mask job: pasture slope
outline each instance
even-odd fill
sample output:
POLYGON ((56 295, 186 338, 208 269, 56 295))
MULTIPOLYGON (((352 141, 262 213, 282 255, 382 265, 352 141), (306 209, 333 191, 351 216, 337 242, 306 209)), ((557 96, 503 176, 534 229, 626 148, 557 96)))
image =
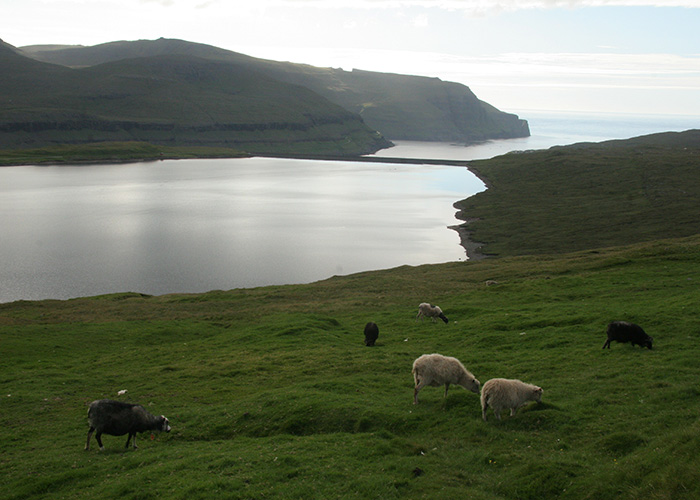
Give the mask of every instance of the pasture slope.
POLYGON ((691 499, 700 498, 700 408, 699 367, 700 236, 552 256, 527 256, 393 269, 333 278, 313 284, 154 297, 128 293, 70 300, 0 304, 0 489, 3 499, 264 499, 268 498, 593 499, 691 499), (412 360, 431 351, 457 356, 482 383, 493 377, 518 378, 544 387, 543 403, 527 406, 514 417, 482 422, 478 396, 456 386, 444 401, 441 388, 425 388, 418 405, 413 406, 412 360), (152 413, 167 415, 174 430, 167 435, 139 436, 140 450, 124 450, 125 437, 104 436, 106 451, 84 451, 87 404, 103 396, 141 403, 152 413), (654 351, 617 343, 603 351, 606 322, 621 318, 639 323, 656 339, 654 351), (451 323, 416 322, 417 305, 425 299, 442 306, 451 323), (377 321, 381 332, 376 348, 363 346, 363 327, 368 320, 377 321))
POLYGON ((639 144, 626 154, 614 145, 565 149, 503 157, 471 166, 490 180, 491 189, 459 207, 466 213, 490 223, 472 227, 498 259, 407 267, 337 277, 311 284, 153 297, 126 293, 70 300, 0 303, 0 498, 5 499, 264 499, 391 498, 532 500, 565 499, 700 499, 700 286, 700 235, 697 230, 697 133, 661 137, 664 145, 639 144), (516 378, 544 387, 543 403, 529 405, 511 419, 482 421, 478 396, 456 386, 444 400, 442 388, 425 388, 413 406, 412 361, 422 354, 434 352, 457 357, 483 383, 493 377, 516 378), (174 429, 167 435, 139 437, 140 449, 124 451, 125 437, 104 436, 106 451, 85 450, 87 404, 98 398, 116 398, 143 404, 151 413, 167 415, 174 429), (653 351, 618 343, 603 351, 606 324, 614 319, 636 322, 655 338, 653 351), (451 322, 415 321, 419 302, 439 304, 451 322), (363 327, 372 320, 381 330, 376 347, 364 347, 363 327), (557 197, 550 179, 559 177, 585 189, 560 186, 576 198, 557 197), (505 237, 518 228, 526 213, 528 241, 505 237), (538 252, 533 243, 550 241, 549 252, 538 252), (623 192, 605 213, 601 202, 623 192), (529 175, 513 166, 519 157, 530 170, 529 175), (558 233, 577 220, 577 231, 558 233), (526 184, 518 193, 515 174, 526 184), (668 139, 687 141, 675 149, 668 139))

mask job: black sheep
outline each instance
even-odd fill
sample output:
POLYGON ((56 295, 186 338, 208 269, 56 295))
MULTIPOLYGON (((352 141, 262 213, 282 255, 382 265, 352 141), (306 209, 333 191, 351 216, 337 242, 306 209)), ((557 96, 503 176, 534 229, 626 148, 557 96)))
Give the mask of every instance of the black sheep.
POLYGON ((610 348, 610 344, 613 340, 617 342, 624 343, 629 342, 633 345, 638 345, 641 347, 647 347, 648 349, 652 349, 653 338, 646 334, 644 330, 638 325, 632 323, 621 321, 610 322, 607 328, 607 339, 602 349, 610 348))
POLYGON ((377 325, 373 322, 368 322, 365 327, 364 331, 365 339, 365 346, 374 346, 377 339, 379 335, 379 330, 377 325))
POLYGON ((151 414, 140 405, 105 399, 92 402, 88 410, 89 428, 85 450, 89 450, 91 434, 96 431, 96 440, 101 450, 105 449, 100 438, 103 433, 116 436, 128 434, 126 447, 127 449, 133 436, 133 448, 136 449, 136 433, 149 430, 159 432, 164 431, 168 433, 171 429, 168 419, 162 415, 158 417, 151 414))

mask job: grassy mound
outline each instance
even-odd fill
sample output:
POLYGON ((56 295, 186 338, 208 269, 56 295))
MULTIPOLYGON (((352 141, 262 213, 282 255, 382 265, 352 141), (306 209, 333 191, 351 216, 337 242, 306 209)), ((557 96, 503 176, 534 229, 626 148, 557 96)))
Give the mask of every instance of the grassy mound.
POLYGON ((547 257, 524 257, 412 267, 338 277, 313 284, 154 297, 129 293, 71 300, 0 304, 0 479, 4 499, 139 498, 360 498, 583 499, 698 498, 700 492, 699 354, 700 236, 547 257), (459 357, 482 383, 493 377, 518 378, 544 387, 543 404, 529 404, 510 419, 482 421, 478 396, 455 386, 443 400, 443 388, 425 388, 419 405, 413 405, 412 360, 431 351, 459 357), (138 451, 124 450, 125 437, 104 436, 105 451, 84 452, 87 404, 103 396, 137 402, 171 419, 171 434, 137 437, 138 451), (602 351, 606 323, 617 318, 637 322, 655 339, 653 351, 618 343, 602 351), (451 320, 449 324, 415 321, 418 302, 437 302, 451 320), (376 321, 381 331, 376 348, 362 345, 365 322, 376 321))
POLYGON ((483 253, 502 256, 548 254, 622 245, 671 237, 688 236, 700 233, 700 138, 700 129, 685 132, 655 134, 628 140, 578 144, 539 151, 513 153, 487 160, 472 162, 470 168, 487 182, 489 189, 456 204, 463 219, 474 220, 466 225, 474 241, 483 242, 483 253))

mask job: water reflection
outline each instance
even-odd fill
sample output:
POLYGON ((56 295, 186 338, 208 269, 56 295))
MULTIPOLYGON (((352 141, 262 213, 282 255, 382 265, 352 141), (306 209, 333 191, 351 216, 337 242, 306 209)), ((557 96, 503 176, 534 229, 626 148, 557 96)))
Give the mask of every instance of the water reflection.
POLYGON ((309 282, 340 274, 391 267, 465 259, 457 233, 446 227, 455 223, 453 202, 484 189, 484 185, 463 167, 407 165, 252 158, 240 160, 187 160, 117 165, 41 167, 12 167, 0 169, 0 221, 4 234, 0 244, 3 260, 0 270, 0 300, 63 298, 126 291, 156 294, 309 282))

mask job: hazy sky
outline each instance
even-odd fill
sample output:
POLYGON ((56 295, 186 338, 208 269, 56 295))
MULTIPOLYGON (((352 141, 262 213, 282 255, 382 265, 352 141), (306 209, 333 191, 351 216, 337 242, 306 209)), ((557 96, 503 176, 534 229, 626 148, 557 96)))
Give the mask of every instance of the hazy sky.
POLYGON ((519 112, 531 110, 592 111, 700 115, 700 0, 222 0, 0 0, 0 38, 15 46, 38 44, 75 44, 90 45, 119 40, 176 38, 213 45, 253 56, 325 66, 432 76, 469 85, 478 97, 505 111, 519 112))

